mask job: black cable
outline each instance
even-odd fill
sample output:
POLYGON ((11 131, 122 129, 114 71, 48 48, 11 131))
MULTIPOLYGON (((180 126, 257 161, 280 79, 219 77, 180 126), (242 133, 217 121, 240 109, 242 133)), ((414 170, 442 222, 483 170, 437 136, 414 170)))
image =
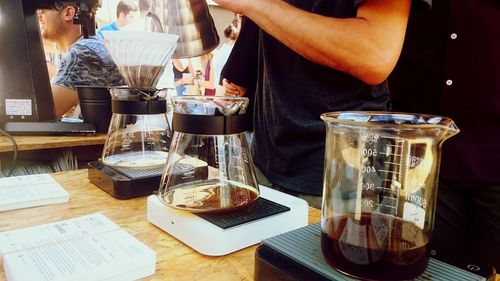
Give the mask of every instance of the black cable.
POLYGON ((0 128, 0 133, 4 135, 10 139, 12 143, 13 147, 13 158, 11 162, 10 166, 6 175, 6 177, 10 177, 15 166, 17 160, 18 148, 17 143, 13 137, 5 131, 1 129, 0 128))

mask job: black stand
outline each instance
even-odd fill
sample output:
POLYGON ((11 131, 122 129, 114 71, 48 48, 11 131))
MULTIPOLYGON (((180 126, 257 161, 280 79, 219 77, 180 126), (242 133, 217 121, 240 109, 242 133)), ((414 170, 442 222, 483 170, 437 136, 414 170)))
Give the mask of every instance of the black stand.
POLYGON ((88 177, 90 181, 113 197, 119 199, 127 199, 149 195, 153 194, 154 192, 158 191, 163 171, 163 167, 151 169, 137 170, 129 170, 112 168, 104 164, 100 161, 93 161, 89 163, 88 177))
MULTIPOLYGON (((264 240, 262 245, 257 248, 255 259, 256 260, 254 276, 255 280, 281 280, 285 281, 298 280, 333 280, 337 281, 357 280, 344 275, 337 271, 327 263, 322 254, 320 238, 320 224, 315 224, 292 231, 264 240)), ((452 265, 448 263, 443 259, 439 260, 431 257, 428 266, 424 273, 414 280, 448 281, 453 280, 470 281, 489 280, 493 281, 495 277, 495 268, 488 266, 475 264, 471 262, 462 267, 458 264, 452 265)), ((390 278, 390 272, 388 272, 388 278, 390 278)))

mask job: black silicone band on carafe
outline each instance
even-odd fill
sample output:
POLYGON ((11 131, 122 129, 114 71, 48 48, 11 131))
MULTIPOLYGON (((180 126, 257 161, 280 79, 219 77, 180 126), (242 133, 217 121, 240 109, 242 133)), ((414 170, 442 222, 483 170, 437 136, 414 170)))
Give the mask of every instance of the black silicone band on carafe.
POLYGON ((224 135, 241 133, 245 131, 247 127, 245 115, 218 116, 196 115, 177 113, 174 112, 173 116, 172 127, 173 131, 182 133, 206 135, 224 135))
POLYGON ((120 114, 136 114, 138 115, 157 114, 167 113, 167 105, 165 100, 136 101, 118 100, 112 99, 112 112, 120 114))

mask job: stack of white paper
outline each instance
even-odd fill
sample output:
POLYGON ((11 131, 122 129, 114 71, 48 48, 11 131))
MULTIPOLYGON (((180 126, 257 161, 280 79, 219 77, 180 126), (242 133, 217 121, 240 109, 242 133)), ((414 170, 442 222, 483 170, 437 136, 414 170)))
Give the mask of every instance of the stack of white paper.
POLYGON ((0 178, 0 211, 24 208, 51 204, 64 203, 69 201, 69 195, 54 179, 50 174, 38 174, 36 175, 30 175, 4 178, 0 178))
POLYGON ((156 255, 154 251, 132 236, 101 214, 97 213, 90 215, 48 224, 0 233, 0 254, 3 258, 4 270, 6 274, 7 280, 25 281, 40 280, 121 280, 134 280, 154 274, 156 266, 156 255))

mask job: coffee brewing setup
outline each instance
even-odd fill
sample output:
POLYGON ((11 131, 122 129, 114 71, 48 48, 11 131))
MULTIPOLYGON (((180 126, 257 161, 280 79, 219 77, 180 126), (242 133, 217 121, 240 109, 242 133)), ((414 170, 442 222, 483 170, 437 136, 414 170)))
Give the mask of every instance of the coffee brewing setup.
MULTIPOLYGON (((124 199, 159 192, 147 197, 147 220, 200 253, 211 256, 221 256, 261 242, 256 252, 254 280, 401 280, 405 279, 430 280, 483 280, 492 273, 489 267, 481 267, 471 263, 450 265, 430 256, 429 241, 433 229, 438 176, 442 143, 459 131, 451 119, 437 116, 380 112, 342 112, 326 113, 321 116, 326 125, 325 173, 321 223, 308 226, 308 203, 302 199, 259 185, 256 180, 248 144, 245 135, 245 115, 248 99, 241 97, 182 96, 173 98, 173 120, 172 133, 165 117, 166 107, 164 90, 153 88, 174 50, 177 39, 165 34, 136 34, 132 35, 105 36, 106 44, 127 82, 127 87, 112 89, 113 115, 101 161, 92 161, 89 176, 91 181, 116 198, 124 199), (147 41, 154 37, 164 41, 162 45, 147 41), (160 45, 167 49, 161 51, 150 47, 160 45)), ((200 27, 213 33, 213 25, 204 0, 172 0, 168 4, 171 22, 183 24, 201 16, 209 17, 184 26, 200 27), (179 9, 188 6, 192 9, 179 9)), ((190 37, 198 32, 185 32, 181 27, 177 32, 182 42, 177 58, 199 55, 214 49, 190 37)))
POLYGON ((110 88, 112 108, 112 115, 101 159, 90 163, 89 176, 90 181, 114 197, 124 199, 151 194, 158 189, 158 185, 168 154, 168 149, 172 132, 166 115, 167 111, 166 90, 154 88, 165 69, 175 49, 178 36, 170 34, 139 31, 128 31, 114 32, 103 32, 105 45, 113 58, 126 82, 127 86, 110 88))
POLYGON ((429 242, 433 232, 438 179, 442 142, 459 132, 453 121, 445 117, 417 114, 381 112, 332 112, 321 115, 326 125, 324 184, 321 223, 312 225, 264 240, 256 252, 255 280, 453 280, 486 280, 495 274, 491 266, 477 264, 460 257, 447 257, 437 252, 431 257, 429 242))
POLYGON ((147 220, 202 254, 214 256, 224 255, 258 243, 264 239, 307 225, 308 219, 308 204, 304 200, 258 185, 256 179, 249 148, 245 134, 246 126, 245 115, 249 99, 244 97, 206 96, 181 96, 172 98, 174 112, 173 117, 173 133, 168 160, 162 177, 158 194, 148 197, 147 206, 147 220))
POLYGON ((101 159, 90 163, 89 176, 90 181, 114 197, 121 200, 151 194, 147 201, 147 220, 204 255, 224 255, 260 242, 264 239, 307 225, 308 219, 308 204, 304 200, 258 185, 255 176, 248 144, 245 136, 248 99, 243 97, 219 97, 189 96, 173 98, 173 134, 167 121, 165 91, 154 87, 172 57, 181 58, 199 56, 216 48, 219 40, 205 0, 173 0, 167 2, 168 15, 159 14, 160 19, 167 19, 165 31, 176 35, 144 31, 103 32, 105 44, 128 86, 111 88, 112 106, 112 117, 101 159))

